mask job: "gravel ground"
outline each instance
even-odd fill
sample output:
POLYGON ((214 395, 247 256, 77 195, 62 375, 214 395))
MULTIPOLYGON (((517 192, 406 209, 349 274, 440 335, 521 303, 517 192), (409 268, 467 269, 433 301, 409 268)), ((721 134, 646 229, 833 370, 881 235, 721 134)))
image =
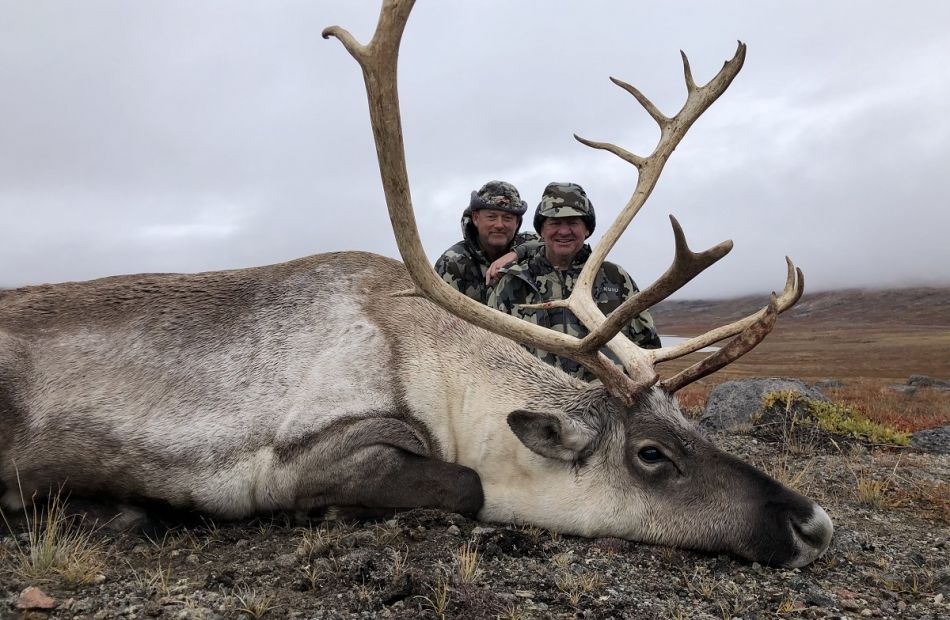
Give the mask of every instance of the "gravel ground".
POLYGON ((161 537, 97 532, 102 550, 71 576, 24 575, 17 552, 26 539, 23 515, 9 517, 16 536, 0 527, 0 617, 61 618, 418 618, 823 618, 827 617, 944 618, 950 616, 949 457, 825 441, 793 445, 749 434, 716 436, 717 442, 820 501, 837 525, 832 547, 819 561, 802 569, 776 569, 731 558, 611 539, 580 539, 525 526, 496 526, 433 510, 414 510, 380 523, 302 522, 286 515, 244 522, 212 523, 174 529, 161 537), (47 611, 18 609, 17 600, 30 585, 52 597, 55 607, 47 611))

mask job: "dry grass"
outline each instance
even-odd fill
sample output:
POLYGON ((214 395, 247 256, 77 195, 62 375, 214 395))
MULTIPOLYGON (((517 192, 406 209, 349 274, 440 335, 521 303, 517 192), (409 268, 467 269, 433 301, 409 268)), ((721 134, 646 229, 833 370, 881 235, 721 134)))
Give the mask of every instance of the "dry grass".
POLYGON ((344 538, 354 530, 353 526, 343 523, 330 522, 321 524, 317 527, 304 528, 301 532, 301 539, 300 544, 304 553, 308 558, 316 556, 323 556, 339 548, 344 538))
POLYGON ((167 596, 172 582, 172 568, 169 564, 164 567, 159 559, 156 567, 144 569, 141 573, 135 570, 131 563, 126 562, 133 575, 133 579, 139 588, 147 592, 154 592, 162 596, 167 596))
POLYGON ((598 591, 603 587, 604 581, 604 577, 599 573, 593 571, 585 573, 562 572, 555 576, 555 583, 559 591, 566 595, 568 600, 572 606, 576 607, 584 596, 592 594, 598 591))
POLYGON ((950 525, 950 483, 941 481, 939 482, 917 481, 891 489, 890 500, 893 506, 911 510, 921 517, 950 525))
POLYGON ((782 454, 781 456, 755 463, 756 467, 783 485, 808 496, 812 490, 809 483, 811 479, 808 475, 812 465, 812 461, 806 461, 803 466, 798 466, 790 460, 787 454, 782 454))
POLYGON ((451 602, 451 590, 447 578, 443 575, 439 575, 435 585, 427 585, 432 594, 431 596, 417 596, 427 603, 438 618, 443 620, 451 602))
POLYGON ((388 550, 392 557, 392 574, 394 579, 399 579, 406 571, 409 552, 408 547, 404 545, 402 551, 395 549, 390 549, 388 550))
POLYGON ((255 589, 240 588, 233 593, 236 602, 235 607, 235 611, 240 614, 258 620, 266 615, 273 607, 273 599, 269 596, 260 594, 255 589))
POLYGON ((791 597, 786 597, 781 601, 776 609, 775 613, 779 615, 796 614, 800 612, 804 609, 804 605, 802 603, 791 597))
MULTIPOLYGON (((24 508, 23 515, 26 523, 25 542, 21 543, 18 537, 12 537, 14 544, 13 555, 18 576, 24 580, 37 582, 60 581, 68 585, 81 585, 93 583, 106 568, 106 552, 104 543, 98 538, 96 528, 85 526, 81 517, 66 514, 66 501, 58 491, 51 494, 45 503, 39 504, 34 496, 31 501, 30 508, 24 508)), ((9 531, 14 531, 1 509, 0 514, 9 531)))
POLYGON ((676 399, 682 411, 689 417, 698 419, 701 414, 710 393, 716 384, 703 381, 686 386, 676 393, 676 399))
POLYGON ((880 480, 861 475, 856 480, 855 495, 859 504, 876 509, 884 508, 887 504, 887 496, 891 486, 891 480, 880 480))
POLYGON ((826 390, 826 394, 832 399, 858 408, 872 421, 910 432, 928 428, 950 425, 950 392, 928 388, 920 388, 913 394, 903 394, 895 391, 889 387, 894 382, 871 379, 861 379, 848 382, 842 388, 826 390))
POLYGON ((465 544, 456 551, 455 560, 457 567, 457 576, 460 583, 467 584, 471 584, 476 582, 480 573, 479 567, 480 559, 477 544, 469 542, 465 544))

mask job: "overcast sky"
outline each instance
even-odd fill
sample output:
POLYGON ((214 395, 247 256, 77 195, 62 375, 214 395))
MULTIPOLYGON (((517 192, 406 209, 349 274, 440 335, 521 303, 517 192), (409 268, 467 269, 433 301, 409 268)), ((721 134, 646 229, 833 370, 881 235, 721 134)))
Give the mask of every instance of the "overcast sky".
MULTIPOLYGON (((598 213, 596 241, 634 190, 636 170, 610 154, 578 144, 571 133, 649 154, 659 134, 655 124, 633 99, 606 79, 613 75, 637 86, 670 116, 685 99, 679 49, 689 54, 697 82, 705 83, 735 51, 737 38, 749 44, 746 65, 731 87, 694 126, 677 149, 647 204, 610 255, 644 286, 667 268, 674 249, 667 214, 677 215, 695 250, 731 237, 735 250, 678 294, 682 299, 779 290, 784 283, 786 254, 804 269, 810 291, 850 286, 950 285, 950 1, 762 1, 700 2, 419 0, 409 21, 400 58, 400 90, 411 187, 424 245, 433 260, 460 237, 459 218, 471 191, 492 178, 514 183, 533 211, 547 181, 576 181, 585 187, 598 213)), ((397 256, 382 196, 360 69, 337 41, 319 37, 324 26, 339 24, 366 43, 375 24, 379 3, 353 0, 261 1, 0 0, 0 287, 83 279, 123 273, 214 270, 267 264, 325 251, 364 250, 397 256)))

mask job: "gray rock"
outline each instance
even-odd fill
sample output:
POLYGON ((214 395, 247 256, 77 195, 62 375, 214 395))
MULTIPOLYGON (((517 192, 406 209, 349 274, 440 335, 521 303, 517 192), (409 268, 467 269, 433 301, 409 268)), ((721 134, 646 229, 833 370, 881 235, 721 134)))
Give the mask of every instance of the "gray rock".
POLYGON ((750 428, 763 413, 763 399, 768 393, 788 391, 796 392, 809 399, 824 401, 829 401, 820 390, 795 379, 779 378, 764 378, 729 381, 718 386, 711 392, 699 423, 701 427, 707 430, 724 431, 732 431, 750 428))
POLYGON ((821 389, 835 389, 840 388, 844 386, 844 384, 841 380, 829 378, 820 380, 814 383, 814 387, 821 389))
POLYGON ((890 386, 889 385, 889 389, 896 392, 902 393, 909 396, 914 394, 918 391, 918 387, 913 385, 907 385, 895 384, 890 386))
POLYGON ((923 387, 927 387, 950 388, 950 381, 946 380, 937 379, 924 375, 914 374, 909 377, 907 384, 911 386, 923 387))
POLYGON ((922 430, 912 434, 910 440, 911 446, 919 450, 941 454, 950 454, 950 426, 944 426, 935 428, 922 430))

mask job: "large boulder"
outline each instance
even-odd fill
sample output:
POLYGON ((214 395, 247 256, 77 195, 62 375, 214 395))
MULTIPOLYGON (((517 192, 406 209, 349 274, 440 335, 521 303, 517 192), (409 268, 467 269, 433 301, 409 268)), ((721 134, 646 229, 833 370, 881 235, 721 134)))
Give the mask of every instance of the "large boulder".
POLYGON ((715 431, 727 431, 748 430, 755 424, 762 421, 762 416, 766 413, 763 402, 767 394, 792 391, 807 399, 823 401, 828 401, 827 397, 818 389, 795 379, 779 378, 757 378, 751 379, 729 381, 719 385, 711 392, 699 423, 703 429, 715 431))
POLYGON ((907 382, 908 386, 925 387, 929 387, 941 389, 950 389, 950 381, 946 380, 938 379, 924 375, 915 374, 910 376, 907 382))
POLYGON ((950 454, 950 425, 918 431, 912 434, 910 440, 911 446, 919 450, 941 454, 950 454))

